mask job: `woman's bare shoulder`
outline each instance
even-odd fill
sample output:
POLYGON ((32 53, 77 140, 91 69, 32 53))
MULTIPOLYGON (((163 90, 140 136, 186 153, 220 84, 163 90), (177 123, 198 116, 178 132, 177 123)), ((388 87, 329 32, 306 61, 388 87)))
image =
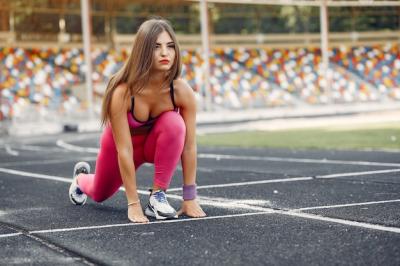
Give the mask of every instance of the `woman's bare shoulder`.
POLYGON ((174 93, 176 97, 176 102, 178 106, 182 106, 187 104, 191 104, 194 100, 194 91, 191 87, 185 80, 181 79, 178 79, 174 80, 174 93))
POLYGON ((182 94, 193 93, 193 90, 189 84, 183 79, 179 79, 181 78, 174 80, 174 88, 176 92, 176 94, 182 94))
POLYGON ((128 90, 128 87, 126 83, 122 83, 118 85, 117 86, 114 91, 114 94, 117 94, 119 96, 126 94, 128 90))
POLYGON ((126 84, 119 84, 115 89, 112 96, 112 100, 111 101, 113 106, 126 106, 130 101, 129 102, 129 97, 128 88, 126 84))

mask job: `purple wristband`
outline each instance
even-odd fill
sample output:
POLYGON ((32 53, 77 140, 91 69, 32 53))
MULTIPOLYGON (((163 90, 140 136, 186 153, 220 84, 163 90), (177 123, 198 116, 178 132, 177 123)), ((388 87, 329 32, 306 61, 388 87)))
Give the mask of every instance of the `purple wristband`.
POLYGON ((192 200, 196 198, 197 194, 196 184, 192 184, 194 185, 183 185, 183 200, 192 200))

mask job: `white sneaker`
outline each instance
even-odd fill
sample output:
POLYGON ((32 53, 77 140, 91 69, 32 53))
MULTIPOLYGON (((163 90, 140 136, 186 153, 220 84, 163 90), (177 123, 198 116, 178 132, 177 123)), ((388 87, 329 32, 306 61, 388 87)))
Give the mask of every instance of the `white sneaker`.
POLYGON ((150 195, 149 202, 145 210, 145 214, 148 216, 156 218, 157 220, 161 220, 175 218, 179 218, 175 209, 169 205, 165 192, 161 190, 159 190, 154 192, 150 195))
POLYGON ((75 166, 73 172, 73 179, 70 186, 69 191, 69 197, 71 202, 76 205, 83 205, 85 204, 87 199, 87 195, 81 191, 77 183, 77 177, 80 173, 89 174, 90 172, 90 166, 88 163, 84 162, 78 162, 75 166))

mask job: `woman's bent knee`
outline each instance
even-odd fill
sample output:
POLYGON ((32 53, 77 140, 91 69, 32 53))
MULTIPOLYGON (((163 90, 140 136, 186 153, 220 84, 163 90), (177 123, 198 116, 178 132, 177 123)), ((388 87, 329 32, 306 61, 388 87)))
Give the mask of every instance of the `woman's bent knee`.
POLYGON ((184 134, 186 130, 185 123, 181 115, 178 113, 174 111, 167 111, 169 112, 164 112, 158 119, 157 123, 157 127, 161 128, 164 130, 171 132, 175 134, 184 134))

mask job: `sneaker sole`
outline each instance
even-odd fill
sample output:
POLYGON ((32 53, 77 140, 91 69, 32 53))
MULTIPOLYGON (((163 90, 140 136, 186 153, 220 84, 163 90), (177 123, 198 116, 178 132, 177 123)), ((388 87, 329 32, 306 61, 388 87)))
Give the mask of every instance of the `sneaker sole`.
MULTIPOLYGON (((72 196, 72 186, 71 184, 69 191, 69 198, 72 204, 77 205, 84 205, 86 203, 87 197, 83 200, 85 201, 80 202, 76 201, 72 196)), ((76 182, 75 177, 74 180, 71 182, 76 182)))
POLYGON ((75 178, 77 175, 76 176, 76 172, 79 168, 83 168, 82 167, 86 169, 89 174, 90 172, 90 165, 86 162, 80 162, 76 163, 74 167, 72 176, 75 178))
POLYGON ((77 162, 79 163, 75 164, 73 172, 73 179, 71 183, 71 185, 69 189, 69 198, 72 204, 77 205, 83 205, 86 203, 87 197, 85 198, 83 202, 79 202, 75 200, 72 196, 72 184, 75 183, 76 183, 76 179, 79 174, 80 173, 76 174, 77 170, 82 167, 86 169, 89 174, 90 172, 90 166, 88 163, 84 162, 77 162))
POLYGON ((69 197, 69 198, 72 204, 79 206, 83 205, 85 204, 87 199, 86 198, 83 202, 79 202, 75 201, 75 200, 72 196, 70 192, 69 197))
POLYGON ((158 220, 164 220, 168 218, 166 217, 165 217, 158 215, 158 213, 153 210, 150 206, 147 206, 145 210, 145 215, 148 216, 152 217, 158 220))
POLYGON ((178 218, 178 216, 177 214, 173 216, 165 216, 159 215, 157 211, 156 211, 149 205, 148 205, 145 210, 145 215, 155 218, 158 220, 161 220, 174 219, 178 218))

